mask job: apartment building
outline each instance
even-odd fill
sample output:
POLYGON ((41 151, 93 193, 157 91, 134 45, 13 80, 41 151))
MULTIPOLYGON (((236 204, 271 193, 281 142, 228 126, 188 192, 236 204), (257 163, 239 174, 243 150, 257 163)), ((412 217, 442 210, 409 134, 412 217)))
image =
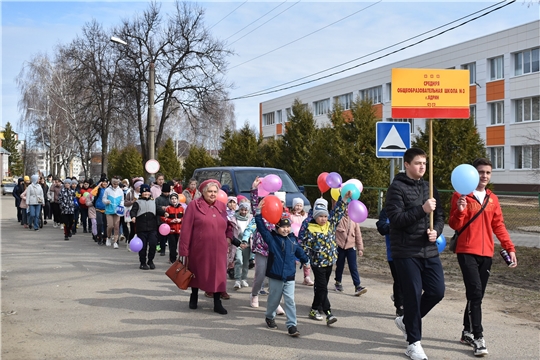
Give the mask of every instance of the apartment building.
POLYGON ((318 125, 329 124, 328 115, 336 101, 345 109, 350 109, 351 102, 359 97, 372 100, 377 115, 383 121, 407 121, 411 123, 412 137, 426 124, 425 119, 391 119, 391 69, 399 68, 469 69, 470 110, 475 119, 478 132, 485 142, 493 167, 492 181, 498 191, 540 191, 540 20, 529 23, 397 62, 263 102, 259 105, 260 117, 260 132, 265 138, 281 136, 285 130, 285 123, 295 98, 310 106, 318 125))

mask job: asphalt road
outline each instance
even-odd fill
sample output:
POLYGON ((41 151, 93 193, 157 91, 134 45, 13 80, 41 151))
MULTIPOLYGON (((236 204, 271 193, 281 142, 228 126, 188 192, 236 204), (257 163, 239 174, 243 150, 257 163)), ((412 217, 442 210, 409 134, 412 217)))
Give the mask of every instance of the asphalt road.
MULTIPOLYGON (((265 300, 261 297, 261 308, 249 308, 249 289, 233 290, 233 281, 229 282, 230 300, 223 302, 230 314, 223 316, 212 313, 212 300, 202 297, 197 310, 188 309, 189 292, 179 290, 163 273, 168 268, 167 257, 157 257, 155 271, 139 271, 137 255, 127 251, 124 246, 117 250, 107 247, 98 247, 88 234, 77 234, 69 241, 64 241, 62 232, 48 224, 39 232, 25 230, 16 222, 13 197, 0 198, 1 260, 2 359, 179 359, 391 359, 406 359, 404 352, 406 344, 401 333, 394 325, 394 310, 389 297, 392 291, 390 283, 364 278, 362 283, 369 291, 360 297, 354 297, 351 279, 344 278, 345 293, 330 292, 330 301, 338 322, 331 327, 307 318, 312 298, 312 288, 301 285, 301 272, 297 273, 296 300, 300 338, 287 337, 284 317, 277 317, 278 331, 267 330, 264 321, 265 300)), ((516 318, 503 313, 494 302, 484 299, 484 333, 491 359, 538 359, 540 355, 539 342, 539 323, 516 318)), ((447 291, 445 299, 424 319, 422 344, 430 359, 473 359, 472 348, 459 343, 464 303, 463 291, 447 291)))

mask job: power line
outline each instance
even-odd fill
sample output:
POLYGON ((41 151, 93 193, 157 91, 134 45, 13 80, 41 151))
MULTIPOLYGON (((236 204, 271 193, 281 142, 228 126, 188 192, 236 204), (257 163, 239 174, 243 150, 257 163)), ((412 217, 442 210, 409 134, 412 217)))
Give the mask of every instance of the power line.
MULTIPOLYGON (((264 95, 281 91, 293 88, 314 82, 348 71, 381 59, 402 51, 417 45, 428 40, 435 38, 445 33, 453 30, 487 15, 491 13, 501 9, 515 2, 515 0, 512 1, 487 12, 448 29, 426 38, 418 41, 414 43, 403 47, 380 56, 370 60, 342 70, 311 80, 303 82, 298 84, 280 88, 275 90, 269 91, 264 90, 246 95, 228 99, 229 100, 236 100, 254 97, 264 95)), ((328 70, 324 70, 323 72, 328 70)))
POLYGON ((335 69, 353 62, 370 56, 404 43, 442 28, 479 13, 496 6, 507 1, 508 0, 504 0, 500 2, 489 6, 452 21, 422 33, 388 46, 357 58, 348 61, 305 76, 265 89, 252 93, 246 95, 253 95, 286 85, 326 72, 335 69))
POLYGON ((294 3, 290 6, 274 16, 265 22, 260 25, 241 37, 237 39, 229 45, 231 45, 237 42, 243 38, 250 34, 264 25, 283 13, 287 11, 291 8, 296 5, 301 1, 299 0, 298 1, 294 3))
POLYGON ((246 3, 247 3, 248 0, 246 0, 229 13, 224 17, 216 23, 209 28, 209 30, 211 29, 220 23, 230 15, 235 12, 235 11, 246 3))
POLYGON ((264 14, 239 30, 231 35, 225 39, 224 39, 225 41, 229 39, 239 33, 245 29, 258 21, 273 11, 287 2, 287 0, 279 4, 273 8, 269 11, 264 14))
POLYGON ((336 21, 314 31, 294 40, 287 43, 279 47, 262 54, 244 62, 229 68, 229 70, 233 69, 237 67, 245 64, 283 48, 305 38, 325 29, 350 17, 380 3, 383 0, 379 0, 377 3, 371 4, 336 21))

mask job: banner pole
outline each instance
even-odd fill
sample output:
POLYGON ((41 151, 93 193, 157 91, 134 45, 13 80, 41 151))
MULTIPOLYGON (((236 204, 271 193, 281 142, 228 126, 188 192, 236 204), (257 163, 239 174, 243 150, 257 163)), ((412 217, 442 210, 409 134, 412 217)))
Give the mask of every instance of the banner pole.
MULTIPOLYGON (((433 143, 433 132, 432 123, 433 119, 429 118, 431 119, 428 119, 429 127, 429 197, 433 199, 433 143)), ((434 212, 430 212, 430 230, 433 231, 434 223, 434 212)))

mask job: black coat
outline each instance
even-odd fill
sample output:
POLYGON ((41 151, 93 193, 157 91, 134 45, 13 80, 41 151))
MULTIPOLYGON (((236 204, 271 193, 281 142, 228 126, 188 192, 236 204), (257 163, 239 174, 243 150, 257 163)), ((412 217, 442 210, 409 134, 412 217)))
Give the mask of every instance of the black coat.
MULTIPOLYGON (((429 229, 430 215, 425 213, 422 208, 423 204, 429 199, 429 184, 422 179, 416 180, 407 177, 405 173, 400 173, 394 179, 387 192, 385 208, 390 222, 390 239, 392 258, 429 258, 438 256, 438 249, 435 243, 428 240, 427 230, 429 229)), ((434 197, 437 203, 436 209, 434 213, 434 228, 440 236, 444 227, 444 212, 437 191, 434 187, 434 197)))

